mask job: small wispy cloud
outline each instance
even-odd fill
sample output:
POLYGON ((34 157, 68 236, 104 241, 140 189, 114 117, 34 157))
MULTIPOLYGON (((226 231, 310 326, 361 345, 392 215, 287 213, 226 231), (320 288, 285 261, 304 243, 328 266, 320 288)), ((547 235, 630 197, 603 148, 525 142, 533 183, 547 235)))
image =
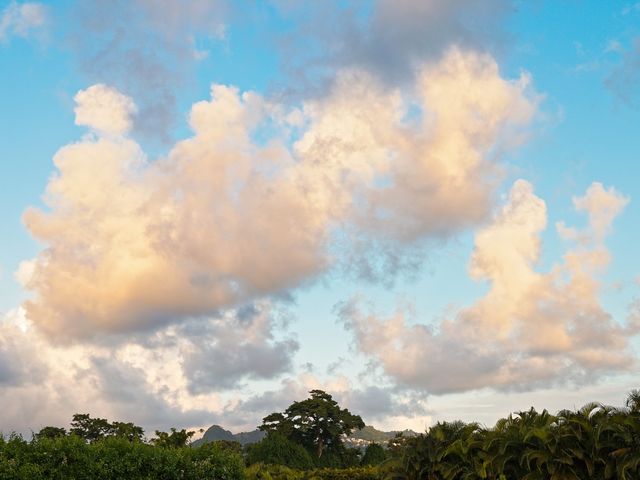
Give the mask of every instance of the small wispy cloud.
POLYGON ((32 2, 20 3, 13 1, 0 12, 0 41, 5 41, 14 36, 23 38, 27 38, 37 31, 45 26, 47 21, 47 12, 46 8, 43 4, 32 2))
POLYGON ((605 86, 620 100, 625 104, 636 109, 640 104, 640 37, 636 37, 627 48, 623 47, 619 44, 614 44, 615 51, 621 55, 621 60, 610 72, 604 82, 605 86))
POLYGON ((178 117, 177 98, 180 91, 188 88, 197 63, 207 57, 206 47, 195 44, 195 39, 201 37, 209 41, 223 41, 225 34, 225 22, 231 9, 228 0, 193 0, 175 1, 139 0, 108 2, 97 0, 85 0, 77 3, 70 21, 68 46, 81 72, 92 82, 109 84, 125 94, 136 98, 140 114, 135 126, 136 132, 149 139, 169 144, 172 130, 178 117))

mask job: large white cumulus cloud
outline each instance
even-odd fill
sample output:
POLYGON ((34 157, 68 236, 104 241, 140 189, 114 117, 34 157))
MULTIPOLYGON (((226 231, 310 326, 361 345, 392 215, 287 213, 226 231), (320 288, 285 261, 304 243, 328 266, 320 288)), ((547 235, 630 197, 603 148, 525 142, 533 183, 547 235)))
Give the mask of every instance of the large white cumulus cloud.
POLYGON ((61 149, 53 159, 58 170, 47 188, 48 212, 32 209, 23 216, 28 229, 47 246, 33 264, 33 274, 25 283, 35 296, 25 305, 29 316, 40 329, 60 338, 90 336, 98 332, 118 332, 154 328, 181 318, 206 314, 302 285, 336 263, 332 243, 338 230, 362 238, 382 239, 394 248, 436 236, 444 238, 487 217, 500 176, 499 151, 510 145, 505 136, 521 130, 535 114, 537 100, 525 75, 515 81, 503 79, 494 60, 486 55, 452 49, 439 62, 424 65, 411 91, 403 92, 382 86, 369 74, 353 70, 342 72, 328 97, 293 110, 228 86, 213 85, 211 100, 194 104, 189 117, 194 136, 177 143, 165 158, 150 162, 139 146, 126 136, 135 107, 128 98, 101 84, 78 93, 77 122, 89 125, 95 133, 61 149))
POLYGON ((435 393, 463 391, 490 386, 501 389, 535 388, 566 381, 580 383, 608 373, 628 370, 635 361, 628 341, 638 332, 638 325, 632 314, 626 324, 614 320, 598 300, 603 287, 599 278, 610 261, 610 255, 603 242, 615 218, 629 200, 612 188, 606 189, 599 183, 592 184, 584 196, 574 199, 575 208, 588 214, 589 228, 581 231, 558 224, 559 233, 575 243, 549 272, 541 273, 535 268, 540 256, 540 235, 547 225, 546 203, 533 193, 532 185, 521 179, 512 187, 507 204, 494 216, 493 222, 477 233, 470 268, 471 275, 490 284, 489 292, 474 304, 436 325, 411 322, 406 313, 401 311, 387 319, 363 313, 356 302, 345 303, 340 310, 343 321, 352 332, 357 349, 372 359, 400 386, 435 393))

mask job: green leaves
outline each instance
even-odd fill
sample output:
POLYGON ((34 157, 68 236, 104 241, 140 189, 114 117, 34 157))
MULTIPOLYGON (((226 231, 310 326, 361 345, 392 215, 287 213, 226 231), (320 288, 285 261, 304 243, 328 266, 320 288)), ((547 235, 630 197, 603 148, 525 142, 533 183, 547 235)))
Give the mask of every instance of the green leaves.
POLYGON ((152 439, 151 442, 158 447, 167 448, 178 448, 185 447, 189 444, 190 438, 196 433, 193 431, 187 431, 184 429, 178 430, 175 428, 171 428, 170 433, 156 430, 155 432, 156 438, 152 439))
POLYGON ((498 421, 493 429, 484 429, 475 424, 465 424, 461 422, 447 422, 435 424, 426 434, 397 443, 391 451, 393 458, 387 464, 387 478, 410 480, 427 479, 447 480, 480 479, 501 480, 514 479, 533 480, 640 479, 640 390, 631 392, 625 409, 619 409, 591 402, 577 411, 564 410, 553 416, 546 411, 538 412, 532 408, 528 411, 518 412, 498 421))
POLYGON ((0 478, 34 480, 49 479, 100 480, 125 479, 130 480, 144 480, 161 479, 174 480, 244 480, 244 464, 240 455, 209 445, 199 448, 162 448, 139 442, 131 442, 121 437, 108 437, 89 443, 76 434, 67 436, 50 438, 44 437, 28 443, 16 435, 6 440, 0 440, 0 478))
POLYGON ((341 409, 331 395, 321 390, 312 390, 310 398, 292 404, 282 413, 272 413, 264 418, 260 430, 277 433, 292 441, 305 447, 319 459, 326 450, 340 451, 343 447, 341 437, 349 434, 355 429, 364 428, 364 423, 360 416, 351 414, 348 409, 341 409))
MULTIPOLYGON (((132 442, 137 441, 142 441, 144 437, 144 430, 130 422, 117 422, 110 423, 108 420, 100 418, 93 418, 88 414, 74 414, 71 426, 70 433, 78 436, 89 442, 93 442, 100 439, 108 437, 120 437, 132 442)), ((45 428, 55 429, 55 427, 47 427, 45 428)), ((51 435, 54 431, 48 431, 51 435)))

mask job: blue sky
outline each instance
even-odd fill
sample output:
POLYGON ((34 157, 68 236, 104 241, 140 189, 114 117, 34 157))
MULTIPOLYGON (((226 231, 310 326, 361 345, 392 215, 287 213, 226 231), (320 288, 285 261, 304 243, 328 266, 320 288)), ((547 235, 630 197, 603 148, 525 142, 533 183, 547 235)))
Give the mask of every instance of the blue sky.
POLYGON ((634 249, 639 237, 640 4, 632 2, 470 0, 466 1, 272 2, 268 3, 123 1, 115 8, 72 2, 0 2, 0 347, 0 388, 10 407, 0 414, 0 429, 25 431, 67 422, 76 411, 143 424, 147 429, 222 424, 233 430, 253 429, 265 414, 284 408, 312 388, 324 388, 376 427, 422 429, 437 420, 459 418, 492 424, 498 417, 532 405, 553 410, 596 400, 620 405, 637 377, 640 261, 634 249))

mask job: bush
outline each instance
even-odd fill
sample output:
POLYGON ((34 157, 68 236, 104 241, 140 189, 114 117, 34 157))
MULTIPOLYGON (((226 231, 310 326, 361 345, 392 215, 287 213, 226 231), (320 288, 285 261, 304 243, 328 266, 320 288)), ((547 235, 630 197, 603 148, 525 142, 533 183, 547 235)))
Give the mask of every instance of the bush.
POLYGON ((255 463, 281 465, 300 470, 305 470, 313 467, 313 462, 311 456, 304 447, 295 443, 276 433, 270 433, 261 441, 247 447, 247 465, 257 464, 255 463))
POLYGON ((247 469, 247 480, 377 480, 381 478, 379 470, 374 467, 363 467, 343 469, 330 469, 328 468, 305 471, 301 471, 278 465, 273 465, 255 464, 247 469))
POLYGON ((362 467, 338 469, 319 469, 308 472, 303 478, 303 480, 378 480, 380 477, 380 471, 375 467, 370 466, 368 467, 362 467))
POLYGON ((87 480, 110 480, 114 479, 143 480, 159 479, 168 480, 244 480, 244 465, 241 456, 214 445, 198 448, 164 448, 116 437, 110 437, 97 440, 90 444, 83 439, 75 435, 51 438, 37 437, 30 443, 14 435, 5 440, 0 435, 0 479, 23 479, 27 480, 62 479, 87 480))
POLYGON ((326 449, 320 458, 315 458, 315 466, 318 468, 327 468, 338 469, 356 467, 360 465, 360 450, 356 448, 348 448, 343 445, 339 445, 326 449))
POLYGON ((386 452, 384 448, 380 445, 376 443, 370 443, 366 448, 363 456, 360 462, 362 466, 373 465, 379 465, 386 460, 386 452))
POLYGON ((280 465, 272 465, 274 464, 267 465, 259 463, 246 468, 246 480, 303 480, 304 476, 304 472, 299 470, 292 469, 288 467, 280 465))

